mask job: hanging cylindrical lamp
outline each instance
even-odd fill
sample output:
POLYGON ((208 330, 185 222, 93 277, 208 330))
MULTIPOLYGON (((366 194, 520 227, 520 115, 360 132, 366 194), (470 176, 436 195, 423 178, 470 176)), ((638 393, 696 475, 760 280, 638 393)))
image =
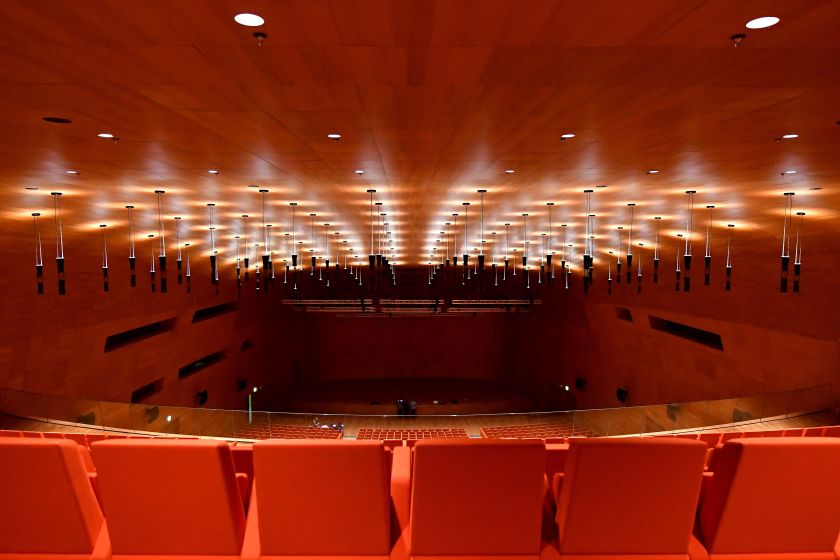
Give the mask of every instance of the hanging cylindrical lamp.
POLYGON ((33 218, 33 222, 35 235, 35 263, 36 271, 37 293, 39 295, 44 295, 43 255, 39 221, 40 213, 36 212, 31 214, 33 218))
POLYGON ((683 285, 686 292, 690 291, 691 262, 692 258, 693 213, 694 199, 696 191, 691 190, 686 191, 687 199, 687 214, 685 239, 684 266, 684 276, 683 285))
POLYGON ((682 242, 683 234, 676 234, 677 240, 676 263, 676 276, 675 291, 680 291, 681 267, 681 246, 682 242))
POLYGON ((629 211, 629 223, 627 241, 627 253, 626 258, 627 264, 626 279, 628 286, 631 282, 632 265, 633 255, 632 233, 633 231, 635 203, 629 203, 627 204, 629 211))
POLYGON ((469 274, 468 233, 468 209, 471 203, 467 202, 463 202, 462 204, 464 207, 464 230, 463 253, 464 280, 466 280, 469 274))
POLYGON ((641 293, 642 285, 642 249, 644 245, 643 243, 638 243, 639 249, 637 260, 638 260, 637 269, 637 293, 641 293))
POLYGON ((457 221, 459 214, 453 213, 452 215, 454 224, 452 238, 453 236, 453 250, 452 254, 453 262, 453 266, 457 268, 458 262, 457 242, 458 240, 458 228, 457 221))
POLYGON ((573 261, 573 245, 574 244, 570 243, 567 245, 568 249, 568 260, 566 261, 565 280, 565 289, 570 289, 571 283, 571 264, 573 261))
POLYGON ((615 253, 611 250, 609 250, 608 253, 611 257, 608 257, 608 276, 607 280, 608 290, 608 295, 612 295, 612 260, 611 256, 615 253))
POLYGON ((553 202, 545 203, 548 208, 548 221, 547 244, 545 258, 547 273, 549 279, 554 279, 553 255, 552 248, 552 231, 553 227, 552 220, 552 210, 555 203, 553 202))
POLYGON ((495 231, 491 233, 492 238, 491 255, 492 270, 494 275, 494 286, 498 286, 498 273, 496 259, 496 233, 495 231))
POLYGON ((712 213, 715 206, 713 205, 707 205, 708 213, 708 220, 706 232, 704 266, 704 286, 710 286, 711 253, 711 233, 713 225, 713 220, 712 213))
POLYGON ((249 218, 248 214, 242 214, 242 233, 240 234, 242 237, 242 263, 245 267, 245 282, 247 283, 251 275, 251 246, 248 242, 248 218, 249 218))
POLYGON ((735 224, 728 224, 729 234, 727 245, 726 270, 726 274, 725 287, 726 291, 731 291, 732 264, 733 242, 735 224))
POLYGON ((659 243, 660 231, 661 217, 654 217, 656 226, 655 235, 654 255, 653 262, 653 283, 656 284, 658 283, 659 273, 659 243))
POLYGON ((383 214, 381 212, 383 202, 376 202, 374 205, 377 216, 376 229, 376 266, 379 267, 382 265, 382 252, 381 248, 382 242, 382 231, 381 227, 383 214))
POLYGON ((567 224, 561 224, 562 237, 561 250, 561 276, 565 278, 567 258, 566 259, 567 239, 567 224))
POLYGON ((54 217, 56 237, 56 261, 58 281, 58 291, 59 295, 66 295, 65 272, 65 264, 63 246, 63 229, 61 211, 61 206, 60 202, 62 194, 61 192, 52 192, 54 207, 54 217))
POLYGON ((510 223, 505 223, 505 243, 504 262, 503 277, 503 281, 506 281, 506 279, 510 263, 509 254, 509 241, 510 227, 510 223))
POLYGON ((793 293, 799 293, 800 289, 800 279, 802 259, 802 231, 804 224, 804 220, 805 212, 800 211, 795 213, 799 219, 796 227, 795 238, 794 261, 793 293))
POLYGON ((151 291, 153 294, 156 290, 156 283, 155 278, 156 274, 155 263, 156 259, 154 243, 154 234, 148 234, 147 237, 149 241, 150 261, 150 277, 151 291))
POLYGON ((370 241, 369 264, 369 271, 372 276, 375 265, 376 256, 374 252, 374 205, 373 196, 376 191, 375 189, 368 189, 367 191, 370 196, 370 212, 369 216, 370 228, 370 241))
MULTIPOLYGON (((288 283, 288 279, 290 266, 290 261, 288 257, 283 259, 284 265, 284 278, 283 283, 286 284, 288 283)), ((290 233, 284 233, 286 255, 290 255, 292 251, 290 247, 290 233)))
POLYGON ((336 275, 338 274, 338 270, 340 270, 340 247, 341 249, 340 240, 340 232, 334 232, 334 236, 335 242, 334 241, 335 249, 335 265, 336 275))
MULTIPOLYGON (((266 240, 267 240, 268 264, 266 275, 268 279, 273 281, 275 277, 273 265, 273 257, 272 236, 272 232, 273 224, 266 224, 266 233, 267 231, 266 240)), ((266 289, 268 292, 268 287, 266 289)))
POLYGON ((106 228, 106 224, 100 224, 102 247, 102 264, 103 286, 103 292, 109 292, 109 277, 108 272, 109 272, 107 251, 106 228))
POLYGON ((270 253, 269 228, 267 224, 267 199, 268 189, 260 189, 257 191, 261 194, 262 214, 263 244, 263 253, 261 257, 262 262, 264 290, 268 291, 268 282, 271 275, 269 274, 271 266, 270 263, 270 253))
POLYGON ((186 270, 185 275, 186 279, 187 293, 191 293, 191 277, 190 254, 190 243, 185 243, 184 246, 186 254, 186 270))
POLYGON ((133 205, 128 205, 124 207, 127 209, 128 223, 129 258, 128 256, 130 270, 130 287, 136 287, 136 266, 135 249, 133 225, 132 214, 134 207, 133 205))
POLYGON ((177 270, 177 282, 180 286, 183 282, 182 277, 182 255, 180 237, 180 231, 181 217, 174 217, 175 223, 176 244, 177 248, 176 268, 177 270))
POLYGON ((781 269, 780 292, 785 293, 788 291, 788 283, 790 252, 790 241, 792 225, 792 215, 793 197, 796 193, 790 192, 784 193, 785 199, 785 205, 783 227, 781 258, 781 269))
POLYGON ((484 243, 485 243, 484 234, 484 210, 483 208, 484 196, 487 192, 486 188, 477 190, 480 196, 480 232, 479 245, 480 251, 478 257, 478 272, 482 277, 485 264, 484 243))
POLYGON ((240 246, 241 242, 241 235, 235 235, 234 238, 235 239, 236 251, 235 268, 236 284, 238 289, 242 287, 241 274, 241 250, 240 246))
POLYGON ((522 213, 523 221, 523 242, 522 265, 523 269, 527 270, 528 248, 528 242, 527 221, 528 213, 522 213))
POLYGON ((158 256, 160 277, 160 289, 161 293, 167 293, 168 289, 166 270, 166 255, 165 232, 165 226, 162 219, 163 207, 163 196, 166 192, 162 190, 154 190, 157 200, 158 220, 159 252, 158 256))
POLYGON ((310 258, 311 266, 310 275, 313 276, 316 268, 317 262, 317 257, 315 253, 315 242, 314 223, 314 219, 317 215, 314 213, 309 213, 310 219, 310 258))
POLYGON ((210 251, 211 282, 211 283, 215 285, 218 277, 217 272, 217 262, 215 246, 215 234, 214 217, 215 203, 208 203, 207 206, 209 210, 209 221, 210 251))
POLYGON ((330 280, 329 273, 330 259, 329 236, 328 231, 329 223, 324 223, 324 238, 325 242, 324 253, 324 270, 326 270, 326 287, 330 287, 330 280))
POLYGON ((616 253, 616 257, 617 259, 616 264, 617 270, 616 283, 619 284, 621 283, 621 271, 622 263, 621 258, 622 252, 621 247, 623 226, 617 226, 618 245, 616 253))
POLYGON ((546 255, 546 233, 540 233, 541 241, 541 254, 539 259, 538 278, 538 284, 541 284, 543 276, 545 273, 545 264, 543 260, 543 255, 546 255))
POLYGON ((298 255, 296 249, 297 248, 296 241, 296 211, 297 203, 293 202, 289 204, 292 210, 292 224, 291 235, 292 239, 291 252, 291 265, 293 269, 297 268, 298 255))

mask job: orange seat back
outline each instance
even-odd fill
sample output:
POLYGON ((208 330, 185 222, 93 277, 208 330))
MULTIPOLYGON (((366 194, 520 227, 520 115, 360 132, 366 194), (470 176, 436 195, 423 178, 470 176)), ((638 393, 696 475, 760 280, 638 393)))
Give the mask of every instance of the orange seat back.
POLYGON ((840 437, 840 426, 827 426, 824 431, 824 437, 840 437))
POLYGON ((699 518, 704 541, 711 554, 765 554, 778 553, 795 554, 833 552, 840 530, 840 485, 837 478, 840 471, 840 439, 815 438, 769 438, 738 440, 728 443, 719 451, 714 477, 704 499, 699 518))
POLYGON ((610 439, 604 438, 571 443, 563 483, 557 507, 560 552, 571 555, 625 555, 686 554, 700 490, 707 447, 704 442, 673 438, 644 438, 610 439))
POLYGON ((103 518, 76 444, 71 441, 15 438, 1 438, 0 443, 0 536, 0 555, 8 553, 53 554, 91 554, 103 522, 103 518))
POLYGON ((24 434, 20 431, 14 430, 0 430, 0 437, 11 437, 22 438, 24 434))
POLYGON ((260 549, 263 555, 328 556, 346 555, 355 556, 387 556, 390 551, 389 471, 383 442, 377 441, 312 440, 271 440, 258 442, 253 445, 255 500, 251 503, 258 511, 260 549))
POLYGON ((410 527, 410 547, 412 555, 539 555, 542 506, 544 491, 545 448, 542 443, 514 440, 434 440, 419 442, 415 445, 411 495, 410 527))
POLYGON ((101 496, 114 554, 133 555, 184 555, 239 554, 244 534, 245 518, 229 447, 224 441, 195 441, 118 439, 92 443, 91 448, 98 475, 101 496))

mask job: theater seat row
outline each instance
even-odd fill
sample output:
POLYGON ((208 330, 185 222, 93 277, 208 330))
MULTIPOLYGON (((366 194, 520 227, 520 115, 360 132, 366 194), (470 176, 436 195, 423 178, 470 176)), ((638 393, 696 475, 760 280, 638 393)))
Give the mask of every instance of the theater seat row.
POLYGON ((272 440, 253 444, 253 483, 246 509, 242 484, 237 481, 230 447, 223 442, 155 439, 99 441, 91 444, 99 501, 75 443, 55 439, 0 438, 0 559, 26 559, 246 558, 381 560, 435 559, 576 560, 702 560, 838 560, 840 438, 744 438, 727 442, 720 451, 719 469, 712 475, 702 475, 706 443, 675 438, 580 439, 571 442, 565 472, 555 477, 554 491, 548 491, 544 472, 546 447, 536 441, 428 440, 388 453, 381 442, 272 440))

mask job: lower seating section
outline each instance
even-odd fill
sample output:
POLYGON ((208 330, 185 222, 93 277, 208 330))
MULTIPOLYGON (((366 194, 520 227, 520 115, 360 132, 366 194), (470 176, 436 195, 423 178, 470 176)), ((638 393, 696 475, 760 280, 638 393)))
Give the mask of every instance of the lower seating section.
POLYGON ((576 428, 567 423, 545 423, 541 424, 529 424, 486 427, 481 428, 481 437, 498 439, 505 438, 538 439, 578 437, 587 437, 596 435, 592 432, 581 428, 576 428))
POLYGON ((408 429, 402 430, 370 428, 360 428, 356 437, 359 440, 418 440, 433 439, 464 438, 468 437, 466 430, 462 428, 443 429, 439 428, 419 429, 408 429))
POLYGON ((256 423, 257 422, 244 426, 236 426, 236 438, 261 440, 262 439, 338 439, 342 437, 342 430, 325 427, 285 425, 280 424, 256 423))
POLYGON ((708 442, 683 438, 574 438, 567 444, 545 444, 537 440, 440 439, 390 449, 381 441, 276 440, 230 445, 223 441, 125 438, 90 443, 95 472, 84 463, 87 449, 63 438, 0 437, 0 559, 211 559, 257 558, 376 560, 589 560, 837 560, 840 525, 840 484, 840 437, 820 437, 739 437, 723 443, 713 473, 702 470, 708 442), (566 454, 564 467, 547 480, 548 454, 562 447, 566 454))

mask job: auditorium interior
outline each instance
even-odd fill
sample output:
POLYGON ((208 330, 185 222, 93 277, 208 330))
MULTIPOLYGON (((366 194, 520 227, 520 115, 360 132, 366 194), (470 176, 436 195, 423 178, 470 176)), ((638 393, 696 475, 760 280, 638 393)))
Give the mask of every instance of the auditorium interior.
POLYGON ((283 558, 291 560, 840 560, 840 4, 835 0, 172 0, 0 0, 0 294, 0 560, 283 558))

